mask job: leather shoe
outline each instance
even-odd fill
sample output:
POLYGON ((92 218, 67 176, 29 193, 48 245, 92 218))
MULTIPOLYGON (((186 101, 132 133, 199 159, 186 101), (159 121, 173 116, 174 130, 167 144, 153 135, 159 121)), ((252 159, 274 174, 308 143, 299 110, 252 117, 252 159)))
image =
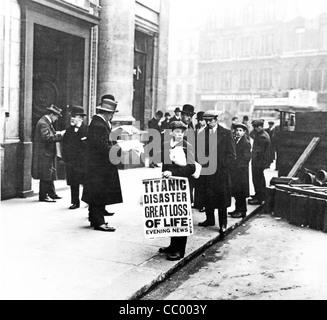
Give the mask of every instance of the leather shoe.
POLYGON ((80 208, 80 205, 76 204, 74 204, 70 207, 69 208, 70 210, 74 210, 80 208))
POLYGON ((110 216, 114 216, 115 214, 116 213, 111 213, 105 210, 103 214, 105 216, 109 217, 110 216))
POLYGON ((256 199, 250 199, 248 202, 248 204, 253 205, 262 205, 263 202, 256 199))
POLYGON ((54 203, 56 202, 56 201, 48 196, 46 198, 38 200, 41 202, 54 203))
POLYGON ((57 200, 63 199, 63 198, 57 195, 53 195, 55 196, 50 196, 52 199, 57 200))
POLYGON ((94 227, 94 230, 98 231, 109 232, 115 232, 116 230, 115 228, 111 227, 109 227, 106 223, 105 225, 99 226, 94 227))
POLYGON ((182 259, 183 257, 184 259, 184 255, 181 254, 183 253, 177 252, 173 253, 168 253, 167 256, 167 260, 172 261, 177 261, 182 259))
POLYGON ((229 214, 227 215, 231 215, 232 217, 232 215, 237 213, 236 209, 235 211, 227 213, 229 214))
POLYGON ((199 223, 198 226, 202 227, 215 226, 215 223, 213 222, 207 221, 206 219, 206 221, 199 223))
POLYGON ((168 247, 163 247, 159 249, 159 253, 170 253, 171 251, 171 247, 170 246, 168 247))
POLYGON ((246 217, 246 213, 240 212, 235 212, 231 214, 231 217, 237 219, 241 218, 245 218, 246 217))

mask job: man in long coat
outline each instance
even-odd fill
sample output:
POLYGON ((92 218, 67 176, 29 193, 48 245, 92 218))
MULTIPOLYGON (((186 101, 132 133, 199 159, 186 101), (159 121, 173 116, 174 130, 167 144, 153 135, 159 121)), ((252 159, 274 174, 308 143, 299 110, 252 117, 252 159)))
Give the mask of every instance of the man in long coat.
MULTIPOLYGON (((218 209, 219 215, 220 234, 223 238, 227 225, 227 208, 231 206, 231 180, 230 173, 233 168, 234 163, 236 159, 236 152, 235 143, 233 139, 231 131, 222 127, 218 123, 218 113, 213 110, 212 111, 208 111, 202 116, 206 121, 207 125, 206 129, 202 132, 204 141, 205 149, 201 151, 202 155, 204 151, 206 157, 209 157, 209 161, 216 161, 217 168, 215 172, 208 172, 204 177, 205 206, 206 210, 206 220, 198 225, 200 226, 206 227, 215 225, 215 209, 218 209)), ((199 162, 205 168, 209 165, 199 162)), ((199 142, 197 147, 201 147, 202 143, 199 142)), ((202 141, 199 136, 198 141, 202 141)))
POLYGON ((239 123, 234 125, 235 134, 236 154, 236 160, 235 164, 234 169, 231 174, 232 182, 232 195, 236 201, 236 206, 235 211, 231 213, 232 218, 245 218, 247 211, 247 206, 246 199, 250 196, 249 177, 249 164, 251 160, 252 156, 251 149, 251 144, 246 135, 248 127, 244 124, 239 123))
POLYGON ((57 178, 56 166, 57 162, 56 142, 61 142, 64 132, 57 132, 53 125, 62 115, 62 110, 52 104, 47 110, 49 111, 47 115, 43 116, 38 122, 36 126, 33 146, 32 177, 35 179, 40 180, 39 195, 39 201, 51 203, 56 202, 57 199, 62 199, 56 193, 54 183, 57 178))
POLYGON ((112 163, 109 158, 109 154, 111 149, 114 145, 110 138, 112 127, 111 122, 116 111, 117 103, 112 95, 111 99, 104 99, 100 106, 97 108, 98 114, 94 116, 90 124, 88 132, 86 175, 84 185, 84 190, 82 200, 89 204, 89 218, 91 225, 95 230, 109 232, 114 232, 115 228, 108 226, 105 221, 106 209, 106 205, 118 204, 123 202, 119 175, 117 166, 112 163))
POLYGON ((62 145, 63 159, 65 163, 66 171, 66 180, 71 189, 71 206, 69 209, 73 210, 80 207, 80 185, 84 184, 86 165, 87 132, 88 126, 83 122, 86 115, 83 108, 79 106, 71 106, 71 122, 64 135, 62 145))
POLYGON ((255 190, 255 194, 253 198, 248 201, 249 205, 261 205, 265 200, 266 186, 266 182, 264 172, 270 165, 270 147, 271 143, 270 138, 267 132, 263 129, 264 123, 262 120, 256 120, 252 123, 254 130, 254 140, 252 154, 252 174, 253 182, 255 190))

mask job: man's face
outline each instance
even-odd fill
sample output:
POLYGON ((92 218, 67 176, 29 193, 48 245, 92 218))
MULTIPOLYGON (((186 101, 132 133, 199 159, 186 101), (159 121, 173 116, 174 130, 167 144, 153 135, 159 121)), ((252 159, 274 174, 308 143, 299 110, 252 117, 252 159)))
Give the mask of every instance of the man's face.
POLYGON ((184 113, 182 115, 182 120, 185 124, 189 125, 192 121, 192 117, 194 117, 190 114, 184 113))
POLYGON ((50 117, 53 123, 55 123, 57 120, 58 122, 59 116, 55 114, 51 114, 50 117))
POLYGON ((181 118, 181 112, 176 112, 175 114, 177 118, 181 118))
POLYGON ((244 136, 245 132, 242 128, 236 128, 235 133, 237 138, 242 138, 244 136))
POLYGON ((206 126, 206 121, 202 119, 203 120, 198 120, 198 124, 202 127, 206 126))
POLYGON ((217 124, 218 123, 218 119, 217 118, 213 118, 215 119, 206 120, 206 123, 209 128, 209 129, 213 129, 217 124))
POLYGON ((81 125, 83 121, 83 117, 79 115, 74 115, 76 116, 71 116, 71 126, 79 126, 81 125))

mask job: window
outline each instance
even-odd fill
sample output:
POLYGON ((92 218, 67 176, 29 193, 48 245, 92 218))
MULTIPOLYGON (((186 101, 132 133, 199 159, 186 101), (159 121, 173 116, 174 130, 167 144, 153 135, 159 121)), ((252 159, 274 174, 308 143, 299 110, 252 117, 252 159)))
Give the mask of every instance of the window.
POLYGON ((206 90, 212 90, 214 87, 214 72, 210 71, 207 71, 203 73, 203 82, 202 80, 203 85, 203 89, 206 90))
POLYGON ((267 56, 273 55, 274 49, 274 34, 265 34, 261 36, 261 46, 260 51, 261 55, 269 55, 267 56))
POLYGON ((252 52, 252 49, 253 41, 252 37, 245 37, 240 39, 240 53, 241 57, 247 57, 251 56, 252 52))
POLYGON ((325 63, 318 65, 317 71, 318 77, 319 91, 327 91, 327 64, 325 63))
POLYGON ((240 89, 250 89, 251 85, 251 70, 244 70, 244 69, 240 71, 240 89))
POLYGON ((231 89, 232 85, 232 71, 223 71, 221 74, 221 88, 226 90, 227 89, 231 89))
POLYGON ((265 68, 260 70, 260 88, 263 89, 271 89, 272 87, 272 69, 269 68, 265 68))
POLYGON ((303 87, 302 74, 302 69, 300 66, 296 65, 291 71, 290 78, 290 88, 295 89, 301 88, 303 87))
POLYGON ((251 103, 247 102, 240 102, 239 107, 239 112, 242 113, 250 113, 251 111, 251 103))
POLYGON ((314 74, 313 66, 311 65, 309 65, 305 67, 304 74, 304 89, 311 90, 312 90, 313 86, 313 82, 314 82, 313 78, 314 74))
POLYGON ((223 45, 222 43, 223 49, 222 54, 222 58, 230 58, 232 57, 233 41, 232 39, 223 39, 223 45))
POLYGON ((182 85, 176 85, 176 90, 175 88, 176 92, 176 102, 179 103, 182 101, 182 85))
POLYGON ((254 4, 250 4, 246 6, 244 10, 243 21, 244 25, 248 25, 253 23, 254 21, 254 14, 255 10, 254 8, 254 4))
POLYGON ((305 29, 303 28, 298 28, 297 30, 296 28, 295 35, 294 50, 297 51, 302 51, 304 49, 305 41, 305 29))

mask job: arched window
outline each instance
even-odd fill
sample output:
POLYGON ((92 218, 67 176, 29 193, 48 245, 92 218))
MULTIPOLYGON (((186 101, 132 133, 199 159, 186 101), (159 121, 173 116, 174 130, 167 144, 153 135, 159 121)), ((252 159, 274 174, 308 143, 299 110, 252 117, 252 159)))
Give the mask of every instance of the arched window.
POLYGON ((327 63, 322 63, 318 66, 317 71, 317 75, 318 91, 327 91, 327 63))
POLYGON ((313 86, 314 80, 313 81, 314 71, 313 66, 310 64, 304 68, 304 78, 303 80, 304 84, 303 89, 309 90, 313 90, 313 86))
POLYGON ((296 65, 291 69, 290 74, 290 82, 289 84, 290 88, 295 89, 297 89, 301 87, 301 83, 302 69, 299 65, 296 65))

